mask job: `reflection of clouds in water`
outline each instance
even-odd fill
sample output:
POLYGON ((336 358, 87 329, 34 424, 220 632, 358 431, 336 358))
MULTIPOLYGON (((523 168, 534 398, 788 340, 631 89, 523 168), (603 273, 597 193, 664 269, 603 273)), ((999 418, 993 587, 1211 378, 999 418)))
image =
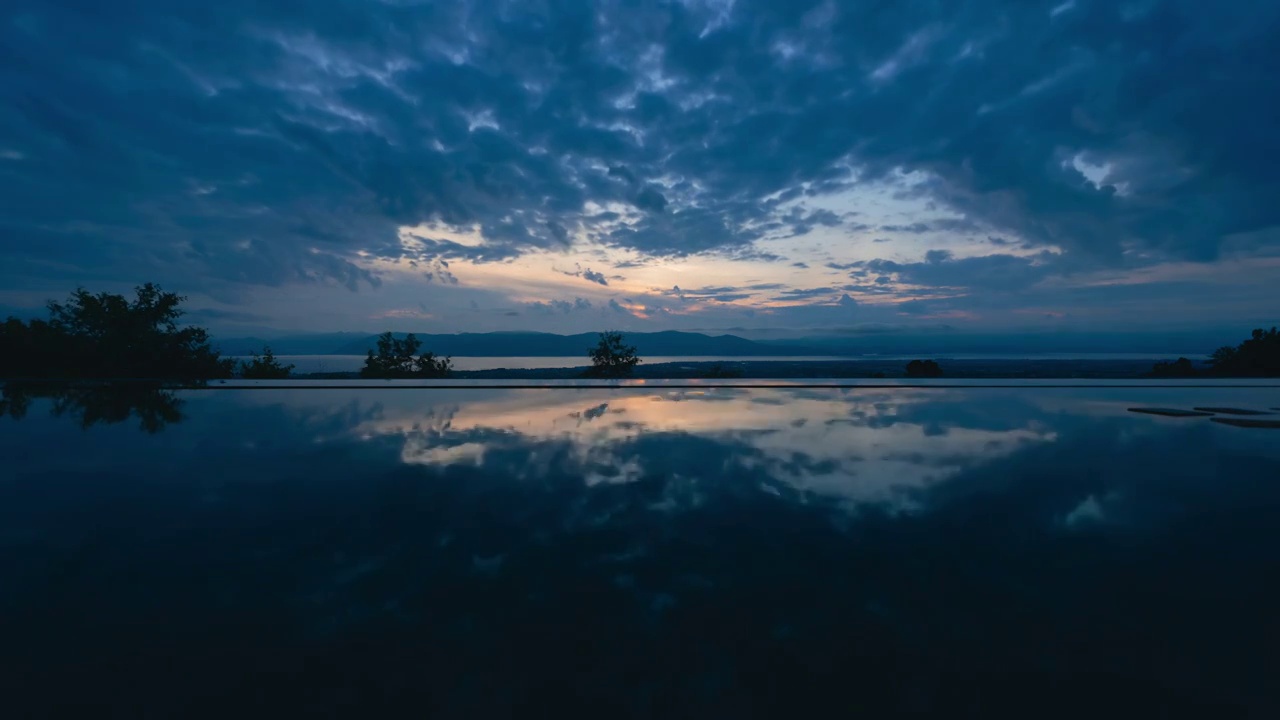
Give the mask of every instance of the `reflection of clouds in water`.
MULTIPOLYGON (((753 452, 737 459, 745 466, 761 468, 798 489, 859 502, 903 499, 897 489, 923 486, 950 476, 966 466, 1013 452, 1028 443, 1054 441, 1056 434, 1029 403, 1008 401, 976 407, 972 397, 944 391, 901 390, 868 392, 710 389, 706 390, 553 392, 520 390, 472 400, 416 395, 421 401, 446 400, 448 411, 396 397, 397 405, 381 404, 378 414, 362 419, 351 431, 360 436, 404 436, 403 461, 423 465, 479 464, 488 445, 514 447, 521 444, 559 442, 589 485, 635 481, 654 471, 653 456, 635 453, 635 440, 657 434, 686 434, 741 443, 753 452)), ((520 476, 528 478, 551 468, 534 455, 520 476)))
POLYGON ((1275 477, 1280 459, 1280 448, 1255 435, 1220 432, 1208 423, 1136 422, 1125 417, 1079 418, 1071 424, 1059 416, 1059 442, 1028 445, 1020 451, 973 466, 915 495, 918 504, 929 512, 982 513, 1029 532, 1058 527, 1081 533, 1133 532, 1160 533, 1200 516, 1238 517, 1232 508, 1247 508, 1265 495, 1270 503, 1280 502, 1280 485, 1259 481, 1275 477))
MULTIPOLYGON (((1137 464, 1126 460, 1147 443, 1158 443, 1173 430, 1193 430, 1220 452, 1256 452, 1257 439, 1246 431, 1197 425, 1181 419, 1135 417, 1126 410, 1136 402, 1174 406, 1211 402, 1249 406, 1258 400, 1255 390, 1222 388, 1213 390, 1099 388, 1054 390, 875 388, 851 389, 647 389, 360 391, 278 391, 235 394, 235 403, 273 406, 307 430, 312 442, 337 444, 354 437, 394 447, 401 462, 424 468, 468 467, 499 471, 505 478, 537 482, 559 473, 596 488, 656 479, 692 485, 707 481, 738 482, 728 470, 761 474, 754 490, 784 488, 857 504, 888 502, 894 508, 917 510, 955 491, 947 486, 980 487, 994 475, 1016 482, 1073 466, 1078 475, 1104 479, 1103 486, 1124 486, 1128 476, 1150 476, 1150 459, 1137 464), (706 465, 672 452, 685 439, 699 438, 729 451, 720 465, 706 465), (1070 447, 1028 455, 1027 450, 1064 444, 1070 447), (1090 428, 1098 437, 1081 440, 1090 428), (939 493, 920 492, 940 484, 939 493)), ((1068 516, 1093 493, 1106 522, 1086 523, 1091 505, 1074 516, 1069 526, 1083 528, 1114 523, 1132 497, 1083 486, 1058 502, 1054 522, 1064 528, 1068 516)), ((290 420, 271 426, 291 443, 290 420)), ((1206 448, 1184 468, 1215 456, 1206 448)), ((1218 468, 1201 466, 1201 473, 1218 473, 1218 468)), ((1076 487, 1073 477, 1058 485, 1076 487)), ((667 499, 656 507, 674 507, 667 499)))
POLYGON ((405 463, 436 465, 464 464, 481 465, 487 445, 477 442, 465 442, 455 445, 430 446, 428 436, 421 434, 413 434, 406 437, 406 442, 401 457, 405 463))
POLYGON ((1104 512, 1101 504, 1095 495, 1090 494, 1078 505, 1067 514, 1064 519, 1064 524, 1069 527, 1073 527, 1100 522, 1104 519, 1104 512))
MULTIPOLYGON (((470 699, 477 679, 556 688, 559 698, 592 687, 644 694, 666 682, 685 698, 712 689, 752 701, 762 675, 799 697, 932 697, 949 710, 980 687, 983 700, 1019 692, 1020 709, 1078 694, 1070 680, 1085 671, 1132 683, 1145 711, 1175 688, 1209 688, 1220 697, 1258 701, 1273 685, 1260 669, 1274 667, 1275 642, 1256 630, 1274 615, 1275 595, 1257 579, 1275 574, 1280 449, 1266 435, 1203 423, 1150 420, 1110 409, 1108 392, 876 391, 707 391, 703 394, 645 391, 188 393, 189 418, 156 438, 119 425, 71 432, 39 413, 0 438, 24 483, 1 484, 0 541, 15 549, 0 601, 32 607, 20 646, 66 662, 64 676, 116 667, 101 660, 140 641, 206 648, 230 638, 221 655, 179 652, 146 656, 218 659, 184 666, 178 683, 252 665, 264 650, 306 646, 346 677, 394 677, 434 698, 470 699), (44 438, 75 447, 32 462, 18 451, 44 438), (206 626, 212 617, 230 620, 191 642, 170 630, 206 626), (119 614, 109 623, 92 611, 105 605, 119 614)), ((1115 688, 1098 686, 1084 704, 1093 708, 1115 688)), ((1240 402, 1201 394, 1199 404, 1240 402)))

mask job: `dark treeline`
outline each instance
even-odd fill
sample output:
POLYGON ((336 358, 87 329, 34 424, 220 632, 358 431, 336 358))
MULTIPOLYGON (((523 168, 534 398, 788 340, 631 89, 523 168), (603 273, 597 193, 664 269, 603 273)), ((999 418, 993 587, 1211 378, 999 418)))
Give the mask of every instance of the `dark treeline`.
MULTIPOLYGON (((396 379, 425 378, 446 378, 452 373, 452 358, 438 356, 431 352, 420 352, 422 344, 413 333, 399 339, 390 331, 378 336, 376 350, 368 350, 364 366, 359 374, 363 378, 396 379)), ((593 364, 583 373, 583 377, 616 379, 629 377, 634 369, 641 361, 634 346, 626 344, 622 332, 607 331, 599 334, 597 345, 586 352, 593 364)), ((512 348, 513 353, 520 352, 519 348, 512 348)))
POLYGON ((262 355, 254 353, 251 360, 241 363, 239 375, 246 379, 283 379, 288 377, 295 366, 292 364, 284 365, 276 359, 270 347, 265 347, 262 355))
MULTIPOLYGON (((362 378, 397 379, 424 378, 446 378, 453 371, 451 358, 438 356, 431 352, 421 352, 422 343, 411 333, 403 338, 396 338, 392 332, 386 332, 378 337, 376 350, 368 350, 364 366, 359 373, 362 378)), ((598 344, 586 352, 593 364, 583 373, 583 377, 616 379, 630 377, 635 366, 641 362, 634 346, 625 344, 623 334, 614 330, 599 333, 598 344)), ((519 348, 512 348, 513 353, 520 352, 519 348)))
POLYGON ((1224 346, 1212 352, 1207 369, 1197 368, 1193 362, 1186 358, 1180 358, 1175 361, 1155 363, 1150 376, 1167 378, 1188 377, 1280 377, 1280 334, 1275 326, 1268 330, 1254 329, 1250 337, 1236 346, 1224 346))
POLYGON ((912 360, 906 366, 905 371, 908 378, 938 378, 944 375, 943 371, 939 364, 933 360, 912 360))
POLYGON ((1240 377, 1280 377, 1280 334, 1274 326, 1268 331, 1254 329, 1250 337, 1235 347, 1227 346, 1221 347, 1212 354, 1211 361, 1214 373, 1240 377))
POLYGON ((111 378, 135 378, 191 380, 230 377, 234 371, 234 361, 223 359, 210 347, 208 332, 195 326, 179 327, 182 297, 165 291, 150 283, 137 287, 135 300, 129 302, 124 296, 107 293, 93 294, 78 288, 65 303, 49 302, 49 319, 25 322, 11 317, 0 328, 0 376, 14 378, 100 379, 111 378))
POLYGON ((184 297, 164 291, 152 282, 137 287, 132 302, 122 295, 75 290, 65 303, 49 302, 47 320, 34 319, 28 322, 11 317, 0 325, 0 378, 53 379, 112 379, 139 378, 159 380, 195 381, 233 377, 237 372, 247 378, 287 378, 293 366, 280 364, 269 349, 238 367, 234 360, 222 358, 211 346, 208 332, 202 327, 179 325, 184 297))
POLYGON ((593 363, 584 373, 584 377, 601 378, 625 378, 631 375, 635 366, 641 362, 636 347, 625 344, 623 333, 616 331, 608 331, 600 333, 597 345, 589 350, 587 354, 593 363))
POLYGON ((448 376, 452 369, 452 360, 447 357, 440 358, 431 352, 419 352, 422 344, 413 333, 402 339, 397 339, 392 332, 385 332, 377 339, 377 351, 369 350, 363 367, 360 374, 362 378, 395 379, 418 378, 443 378, 448 376))
MULTIPOLYGON (((190 382, 239 376, 250 379, 288 378, 294 366, 280 363, 269 347, 242 364, 220 356, 204 327, 179 325, 185 298, 149 283, 135 288, 134 299, 105 292, 94 294, 79 288, 64 302, 48 302, 48 319, 25 321, 11 317, 0 325, 0 379, 55 380, 141 379, 190 382)), ((1214 351, 1206 369, 1185 358, 1156 364, 1148 374, 1155 377, 1280 377, 1280 334, 1274 326, 1269 330, 1257 329, 1239 345, 1223 347, 1214 351)), ((399 340, 390 331, 378 337, 376 350, 370 350, 360 376, 367 378, 443 378, 452 375, 452 360, 422 349, 422 342, 411 334, 399 340)), ((599 378, 623 378, 631 376, 640 359, 619 331, 601 332, 596 346, 587 350, 592 363, 583 376, 599 378)), ((933 360, 914 360, 906 366, 907 378, 942 377, 942 368, 933 360)), ((707 370, 707 377, 735 377, 742 372, 724 364, 707 370)), ((512 347, 511 355, 522 354, 522 348, 512 347)))
POLYGON ((100 424, 116 424, 137 416, 140 429, 150 433, 157 433, 167 425, 182 422, 181 402, 173 391, 153 384, 81 384, 25 382, 5 382, 0 392, 0 416, 20 420, 26 417, 34 399, 50 400, 52 416, 73 418, 84 429, 100 424))

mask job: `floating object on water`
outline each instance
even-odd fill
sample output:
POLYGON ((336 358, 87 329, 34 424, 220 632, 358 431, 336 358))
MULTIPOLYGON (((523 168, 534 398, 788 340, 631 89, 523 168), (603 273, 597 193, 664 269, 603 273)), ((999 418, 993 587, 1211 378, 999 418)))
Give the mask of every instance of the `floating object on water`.
POLYGON ((1131 412, 1156 415, 1172 417, 1203 417, 1212 415, 1212 412, 1208 412, 1198 408, 1195 410, 1187 410, 1167 408, 1127 408, 1131 412))
POLYGON ((1280 429, 1280 420, 1260 420, 1240 418, 1230 418, 1212 417, 1212 421, 1218 423, 1236 427, 1251 428, 1276 429, 1280 429))
POLYGON ((1195 410, 1204 412, 1237 415, 1253 416, 1260 415, 1270 415, 1270 412, 1236 408, 1224 407, 1196 407, 1195 410))

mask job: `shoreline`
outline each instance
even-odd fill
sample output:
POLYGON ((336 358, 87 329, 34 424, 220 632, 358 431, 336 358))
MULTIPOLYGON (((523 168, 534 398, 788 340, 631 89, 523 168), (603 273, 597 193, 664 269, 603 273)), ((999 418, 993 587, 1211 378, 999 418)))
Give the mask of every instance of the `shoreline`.
MULTIPOLYGON (((905 362, 898 360, 875 360, 857 359, 824 361, 709 361, 639 364, 629 377, 633 379, 802 379, 807 378, 906 379, 905 362)), ((1135 379, 1149 376, 1153 363, 1149 360, 950 360, 938 359, 946 378, 963 379, 1135 379)), ((587 365, 573 367, 551 368, 506 368, 450 372, 448 378, 464 380, 559 380, 582 379, 587 365)), ((289 379, 310 380, 360 379, 359 371, 317 373, 295 373, 289 379)))

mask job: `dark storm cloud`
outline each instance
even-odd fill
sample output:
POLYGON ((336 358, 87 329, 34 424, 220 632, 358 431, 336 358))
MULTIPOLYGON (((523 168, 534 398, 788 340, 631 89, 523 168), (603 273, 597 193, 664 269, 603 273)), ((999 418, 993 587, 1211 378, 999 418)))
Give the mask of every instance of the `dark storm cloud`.
POLYGON ((37 273, 85 280, 184 275, 216 282, 267 284, 321 280, 356 288, 378 279, 353 261, 358 251, 380 258, 503 260, 533 249, 563 248, 576 233, 644 254, 676 257, 700 252, 783 261, 751 246, 756 240, 840 225, 845 218, 798 203, 875 180, 903 186, 898 196, 925 200, 963 219, 904 223, 901 232, 989 230, 1109 263, 1134 250, 1149 258, 1213 259, 1224 236, 1280 225, 1277 57, 1269 45, 1280 30, 1280 6, 1268 1, 1204 4, 1190 0, 1138 3, 1080 0, 1056 13, 1057 0, 834 4, 808 0, 698 0, 664 4, 609 2, 386 2, 350 0, 301 6, 287 0, 125 4, 16 0, 0 11, 0 218, 6 282, 37 273), (487 242, 479 248, 438 241, 406 251, 396 228, 431 221, 480 229, 487 242))

